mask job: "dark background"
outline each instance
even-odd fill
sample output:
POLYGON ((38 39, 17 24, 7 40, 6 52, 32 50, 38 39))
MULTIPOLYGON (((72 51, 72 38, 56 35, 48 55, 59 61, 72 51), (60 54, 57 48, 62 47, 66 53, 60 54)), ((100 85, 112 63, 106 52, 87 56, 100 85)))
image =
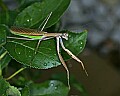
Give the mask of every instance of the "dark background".
MULTIPOLYGON (((88 31, 88 38, 86 47, 84 51, 79 56, 82 60, 84 63, 89 74, 88 78, 85 75, 80 69, 78 63, 74 61, 69 61, 71 67, 70 68, 70 72, 75 75, 76 75, 77 79, 84 85, 87 91, 90 96, 120 96, 120 1, 118 0, 72 0, 71 4, 62 19, 63 23, 63 28, 78 32, 80 32, 83 30, 87 29, 88 31)), ((81 96, 76 93, 73 92, 74 96, 81 96)))

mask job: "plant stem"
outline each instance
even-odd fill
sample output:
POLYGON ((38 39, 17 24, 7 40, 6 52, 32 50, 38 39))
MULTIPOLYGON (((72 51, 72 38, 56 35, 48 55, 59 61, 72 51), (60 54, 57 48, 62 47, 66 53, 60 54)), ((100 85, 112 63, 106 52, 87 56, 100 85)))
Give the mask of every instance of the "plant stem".
POLYGON ((0 57, 0 61, 7 53, 7 51, 5 51, 0 57))
POLYGON ((19 73, 25 69, 27 68, 25 67, 23 68, 22 68, 17 71, 9 77, 5 79, 8 80, 9 80, 19 73))

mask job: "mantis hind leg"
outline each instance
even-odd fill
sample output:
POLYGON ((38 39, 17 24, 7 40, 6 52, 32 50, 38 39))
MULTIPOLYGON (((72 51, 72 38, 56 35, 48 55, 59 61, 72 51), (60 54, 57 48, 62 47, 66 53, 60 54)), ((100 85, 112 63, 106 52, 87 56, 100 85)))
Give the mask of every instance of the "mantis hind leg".
POLYGON ((59 46, 60 48, 59 44, 60 42, 59 41, 59 37, 56 37, 57 41, 57 52, 60 60, 67 72, 68 85, 68 86, 70 90, 70 80, 69 71, 65 62, 62 57, 60 53, 59 46))
POLYGON ((80 63, 81 63, 82 67, 88 77, 88 74, 84 66, 84 65, 81 60, 77 57, 70 51, 66 48, 65 47, 63 43, 61 36, 60 39, 60 43, 63 49, 64 50, 74 59, 80 63))

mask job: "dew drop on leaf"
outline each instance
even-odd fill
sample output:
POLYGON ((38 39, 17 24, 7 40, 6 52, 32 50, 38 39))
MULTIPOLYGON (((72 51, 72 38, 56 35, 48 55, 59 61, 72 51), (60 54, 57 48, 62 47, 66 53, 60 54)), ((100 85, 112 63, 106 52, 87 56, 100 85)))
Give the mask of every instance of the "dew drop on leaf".
POLYGON ((33 57, 31 56, 29 55, 29 57, 33 57))
POLYGON ((30 53, 32 51, 27 51, 30 53))
POLYGON ((21 54, 19 51, 18 54, 21 54))
POLYGON ((42 64, 45 66, 47 66, 47 63, 42 64))
POLYGON ((69 35, 69 38, 71 38, 71 35, 69 35))
POLYGON ((49 85, 53 87, 54 85, 54 83, 52 83, 49 85))
POLYGON ((27 23, 28 22, 31 20, 27 19, 27 23))
POLYGON ((57 90, 57 88, 59 87, 55 86, 55 90, 57 90))
POLYGON ((82 45, 83 43, 84 42, 79 43, 82 45))
POLYGON ((4 39, 2 39, 1 42, 4 42, 4 39))
POLYGON ((82 49, 82 47, 79 48, 82 49))

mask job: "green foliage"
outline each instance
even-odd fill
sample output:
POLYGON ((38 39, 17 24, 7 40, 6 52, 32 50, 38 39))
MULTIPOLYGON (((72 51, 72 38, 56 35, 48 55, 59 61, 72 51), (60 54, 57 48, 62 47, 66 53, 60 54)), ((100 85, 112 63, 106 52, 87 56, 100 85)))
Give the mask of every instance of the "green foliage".
POLYGON ((21 12, 20 12, 16 18, 15 23, 16 26, 27 27, 31 28, 32 27, 36 25, 38 25, 39 26, 45 19, 48 15, 49 14, 52 12, 52 16, 51 16, 49 21, 47 23, 46 28, 47 28, 53 25, 59 20, 61 16, 64 12, 68 6, 70 2, 70 0, 42 0, 42 2, 40 2, 34 3, 26 8, 21 12))
POLYGON ((0 76, 0 94, 1 96, 7 93, 6 92, 6 91, 9 87, 9 83, 7 82, 0 76))
MULTIPOLYGON (((38 50, 38 55, 37 53, 34 57, 34 51, 36 47, 37 43, 37 41, 30 41, 20 40, 16 40, 10 39, 6 45, 5 47, 8 51, 11 56, 21 63, 27 66, 29 66, 35 68, 42 69, 46 69, 60 65, 60 62, 57 55, 56 46, 56 41, 55 43, 54 39, 46 40, 47 41, 42 41, 42 42, 39 49, 38 50), (11 48, 12 46, 12 50, 11 48)), ((67 46, 73 53, 77 54, 82 51, 85 45, 87 33, 85 32, 79 33, 78 32, 76 36, 76 33, 73 33, 69 32, 69 40, 65 41, 66 48, 67 46)), ((67 58, 68 54, 67 54, 64 52, 62 52, 65 59, 67 58)))
POLYGON ((68 87, 67 87, 62 83, 60 81, 52 80, 51 81, 47 81, 41 84, 33 84, 33 83, 28 85, 23 89, 22 94, 24 96, 67 96, 69 90, 68 87), (28 91, 29 89, 29 93, 28 95, 28 91))
POLYGON ((6 33, 7 29, 6 31, 6 26, 2 25, 0 25, 0 47, 4 45, 6 42, 6 35, 7 31, 6 33))
POLYGON ((9 63, 11 59, 11 58, 7 53, 7 51, 3 48, 1 46, 0 51, 0 63, 1 69, 5 68, 9 63))
MULTIPOLYGON (((45 30, 51 30, 52 33, 54 30, 58 30, 60 29, 55 29, 55 26, 58 26, 57 23, 62 15, 68 7, 70 3, 70 0, 18 0, 19 2, 19 7, 12 11, 8 9, 7 8, 3 2, 0 2, 4 6, 1 11, 0 12, 0 96, 9 96, 7 95, 14 96, 63 96, 67 96, 68 92, 68 87, 65 86, 60 79, 55 80, 55 78, 52 80, 47 81, 42 83, 31 83, 28 82, 27 85, 26 83, 26 81, 30 81, 27 76, 23 77, 22 75, 22 84, 21 83, 17 86, 18 82, 16 81, 19 79, 13 80, 12 84, 16 85, 17 87, 13 86, 10 85, 1 75, 5 75, 8 66, 8 64, 14 64, 14 66, 10 65, 13 69, 12 72, 15 68, 16 71, 18 68, 18 62, 21 66, 21 64, 29 68, 30 67, 37 69, 46 69, 54 67, 56 67, 61 64, 58 57, 56 49, 56 40, 54 39, 47 40, 42 42, 39 47, 38 52, 37 54, 34 54, 36 47, 38 41, 34 40, 33 41, 21 40, 10 39, 6 38, 9 36, 20 37, 14 35, 10 33, 9 27, 14 26, 22 27, 33 28, 37 29, 39 26, 50 13, 51 11, 52 13, 52 17, 51 15, 50 19, 45 27, 45 30), (14 62, 16 61, 17 63, 14 62)), ((62 31, 60 32, 65 32, 69 34, 69 36, 68 40, 62 40, 65 45, 65 47, 69 49, 73 54, 78 55, 84 49, 86 42, 87 35, 87 31, 82 32, 80 33, 76 33, 69 31, 62 31)), ((80 83, 71 82, 73 86, 77 88, 80 92, 85 93, 87 93, 85 92, 83 87, 78 84, 80 83)), ((61 53, 65 61, 66 60, 67 61, 71 57, 67 54, 61 48, 61 53)), ((82 94, 84 95, 82 96, 88 96, 86 95, 82 94)), ((35 77, 34 75, 33 78, 35 77)))
MULTIPOLYGON (((88 95, 84 87, 81 83, 76 80, 74 76, 70 76, 70 80, 71 86, 72 86, 80 92, 81 92, 81 95, 84 96, 88 96, 88 95)), ((56 73, 52 75, 51 78, 52 79, 58 80, 62 82, 67 85, 66 75, 63 73, 56 73)))
POLYGON ((13 86, 9 86, 9 87, 6 92, 7 95, 14 96, 21 96, 21 94, 19 90, 15 87, 13 86))
POLYGON ((21 96, 21 94, 19 90, 15 87, 13 86, 9 86, 11 85, 7 82, 6 81, 6 80, 1 77, 0 78, 0 96, 21 96))

